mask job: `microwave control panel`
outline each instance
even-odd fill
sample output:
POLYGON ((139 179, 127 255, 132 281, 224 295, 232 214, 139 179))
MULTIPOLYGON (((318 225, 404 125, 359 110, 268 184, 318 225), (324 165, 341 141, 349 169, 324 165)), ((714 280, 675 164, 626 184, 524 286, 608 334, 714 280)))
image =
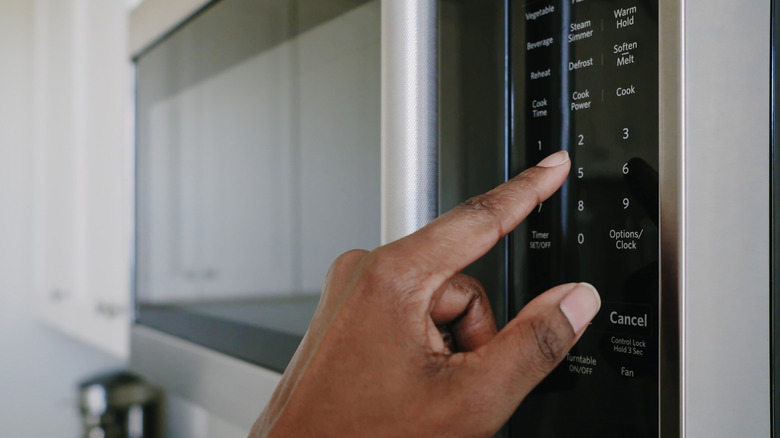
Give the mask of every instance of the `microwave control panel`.
POLYGON ((562 188, 551 198, 538 207, 511 238, 512 273, 509 304, 515 313, 537 295, 560 283, 591 282, 601 293, 602 308, 582 338, 554 372, 526 398, 510 423, 510 436, 557 437, 658 437, 659 280, 658 181, 659 150, 658 91, 658 0, 533 0, 510 2, 510 56, 512 88, 512 126, 511 167, 515 173, 564 148, 571 156, 571 174, 562 188))

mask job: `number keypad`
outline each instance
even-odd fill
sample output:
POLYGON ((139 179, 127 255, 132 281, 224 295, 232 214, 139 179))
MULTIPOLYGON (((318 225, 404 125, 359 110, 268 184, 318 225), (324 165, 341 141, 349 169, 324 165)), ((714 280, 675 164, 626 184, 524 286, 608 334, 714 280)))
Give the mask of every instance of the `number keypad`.
POLYGON ((513 294, 517 308, 551 287, 561 283, 585 281, 594 284, 602 296, 603 307, 588 330, 563 363, 522 406, 516 417, 525 424, 539 424, 528 436, 657 436, 658 278, 658 192, 657 172, 659 160, 658 117, 658 1, 618 0, 529 0, 513 2, 511 53, 514 105, 511 155, 512 167, 518 172, 562 148, 570 152, 571 174, 560 190, 532 213, 513 236, 515 283, 513 294), (539 423, 544 410, 557 406, 568 411, 576 405, 583 421, 539 423), (580 429, 588 418, 604 418, 604 409, 615 414, 616 423, 596 423, 591 431, 580 429), (628 431, 626 424, 642 425, 628 431))

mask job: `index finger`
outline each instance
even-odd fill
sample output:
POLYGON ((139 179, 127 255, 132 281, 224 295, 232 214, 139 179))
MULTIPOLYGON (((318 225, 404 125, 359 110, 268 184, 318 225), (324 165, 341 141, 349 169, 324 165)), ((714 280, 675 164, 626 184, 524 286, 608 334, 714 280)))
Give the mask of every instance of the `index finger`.
POLYGON ((502 238, 519 225, 522 220, 538 205, 554 193, 563 183, 569 173, 570 161, 567 151, 560 151, 547 157, 538 164, 488 192, 470 199, 441 216, 420 230, 394 243, 392 251, 400 251, 404 257, 413 261, 410 267, 422 276, 439 278, 442 283, 485 254, 502 238))

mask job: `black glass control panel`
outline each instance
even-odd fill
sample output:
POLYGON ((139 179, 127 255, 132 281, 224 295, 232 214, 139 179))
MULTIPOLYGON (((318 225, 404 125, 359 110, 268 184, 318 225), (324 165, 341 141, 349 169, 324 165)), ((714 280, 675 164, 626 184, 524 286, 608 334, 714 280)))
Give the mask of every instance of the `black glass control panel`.
POLYGON ((510 436, 547 437, 658 437, 658 353, 659 288, 658 175, 659 152, 658 119, 658 0, 541 0, 510 2, 512 105, 511 167, 515 173, 562 148, 571 154, 571 174, 560 191, 536 209, 511 239, 513 271, 510 305, 515 312, 537 295, 560 283, 585 281, 593 284, 601 294, 603 306, 588 330, 559 367, 524 401, 510 424, 510 436))

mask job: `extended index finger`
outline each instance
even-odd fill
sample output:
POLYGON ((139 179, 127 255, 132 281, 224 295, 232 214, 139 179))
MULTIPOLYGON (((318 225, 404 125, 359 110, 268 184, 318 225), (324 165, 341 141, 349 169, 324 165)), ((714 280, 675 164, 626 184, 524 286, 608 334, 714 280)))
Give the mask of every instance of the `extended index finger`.
MULTIPOLYGON (((564 151, 560 151, 547 157, 538 164, 490 191, 472 198, 446 213, 418 231, 394 243, 392 251, 413 262, 410 267, 423 277, 435 277, 442 283, 489 251, 498 241, 511 231, 538 205, 554 193, 566 179, 570 166, 569 155, 564 151)), ((439 287, 435 284, 429 286, 430 290, 439 287)))

